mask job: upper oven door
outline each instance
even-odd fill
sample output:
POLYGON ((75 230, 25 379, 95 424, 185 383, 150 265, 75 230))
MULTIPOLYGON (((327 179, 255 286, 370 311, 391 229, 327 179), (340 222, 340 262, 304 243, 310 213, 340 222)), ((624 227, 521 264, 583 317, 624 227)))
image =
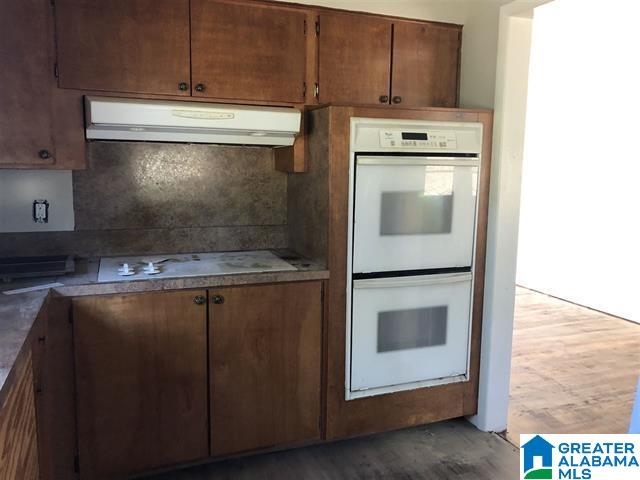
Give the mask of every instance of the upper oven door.
POLYGON ((356 155, 354 204, 353 209, 353 273, 385 272, 463 267, 472 266, 476 211, 479 162, 478 156, 386 156, 356 155))

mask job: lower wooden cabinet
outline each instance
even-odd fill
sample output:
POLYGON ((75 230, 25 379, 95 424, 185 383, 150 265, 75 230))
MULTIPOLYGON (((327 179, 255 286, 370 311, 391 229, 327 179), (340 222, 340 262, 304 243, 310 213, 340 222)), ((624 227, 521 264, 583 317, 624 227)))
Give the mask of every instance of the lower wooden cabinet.
POLYGON ((159 468, 242 452, 310 442, 321 439, 322 281, 305 282, 222 288, 208 291, 185 291, 81 297, 72 300, 79 470, 80 479, 121 478, 159 468))
POLYGON ((16 369, 13 384, 8 392, 4 403, 0 403, 0 479, 7 480, 37 480, 39 476, 38 451, 36 425, 36 415, 34 393, 34 378, 31 351, 24 356, 22 364, 16 369))
POLYGON ((322 317, 321 282, 308 282, 222 289, 210 292, 210 365, 211 435, 212 455, 217 456, 245 451, 304 442, 320 438, 321 321, 322 317))
POLYGON ((207 308, 205 291, 179 291, 167 293, 151 293, 77 298, 73 303, 79 469, 81 479, 120 478, 130 474, 169 465, 187 462, 208 457, 207 352, 207 308))

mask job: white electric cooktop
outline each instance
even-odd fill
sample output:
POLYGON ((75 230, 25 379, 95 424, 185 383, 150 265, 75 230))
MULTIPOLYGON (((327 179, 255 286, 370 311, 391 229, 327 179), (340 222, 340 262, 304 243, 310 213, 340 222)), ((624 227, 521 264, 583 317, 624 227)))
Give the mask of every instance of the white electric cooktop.
POLYGON ((296 268, 269 251, 244 251, 238 252, 177 254, 117 257, 107 257, 101 258, 98 276, 98 282, 114 282, 140 280, 158 278, 193 277, 202 276, 268 272, 269 271, 295 271, 296 268))

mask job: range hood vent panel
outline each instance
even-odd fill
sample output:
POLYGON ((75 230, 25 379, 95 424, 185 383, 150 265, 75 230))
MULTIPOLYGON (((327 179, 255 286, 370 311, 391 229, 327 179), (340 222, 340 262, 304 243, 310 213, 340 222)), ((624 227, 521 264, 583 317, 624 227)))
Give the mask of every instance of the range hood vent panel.
POLYGON ((301 114, 297 109, 277 107, 260 107, 192 102, 162 101, 86 96, 85 103, 86 136, 88 140, 123 140, 132 141, 255 145, 272 146, 291 146, 300 130, 301 114))

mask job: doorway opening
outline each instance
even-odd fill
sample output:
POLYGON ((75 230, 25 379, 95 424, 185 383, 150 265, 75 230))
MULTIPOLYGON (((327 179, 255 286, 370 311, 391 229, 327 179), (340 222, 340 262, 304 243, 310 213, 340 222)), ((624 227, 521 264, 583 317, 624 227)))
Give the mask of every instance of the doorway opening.
POLYGON ((638 210, 640 203, 640 160, 636 152, 640 72, 629 55, 640 40, 634 21, 640 12, 640 6, 631 1, 585 2, 578 0, 557 0, 536 8, 532 31, 522 174, 513 345, 507 439, 518 446, 520 433, 627 433, 640 372, 640 302, 637 273, 640 269, 640 224, 638 210))

